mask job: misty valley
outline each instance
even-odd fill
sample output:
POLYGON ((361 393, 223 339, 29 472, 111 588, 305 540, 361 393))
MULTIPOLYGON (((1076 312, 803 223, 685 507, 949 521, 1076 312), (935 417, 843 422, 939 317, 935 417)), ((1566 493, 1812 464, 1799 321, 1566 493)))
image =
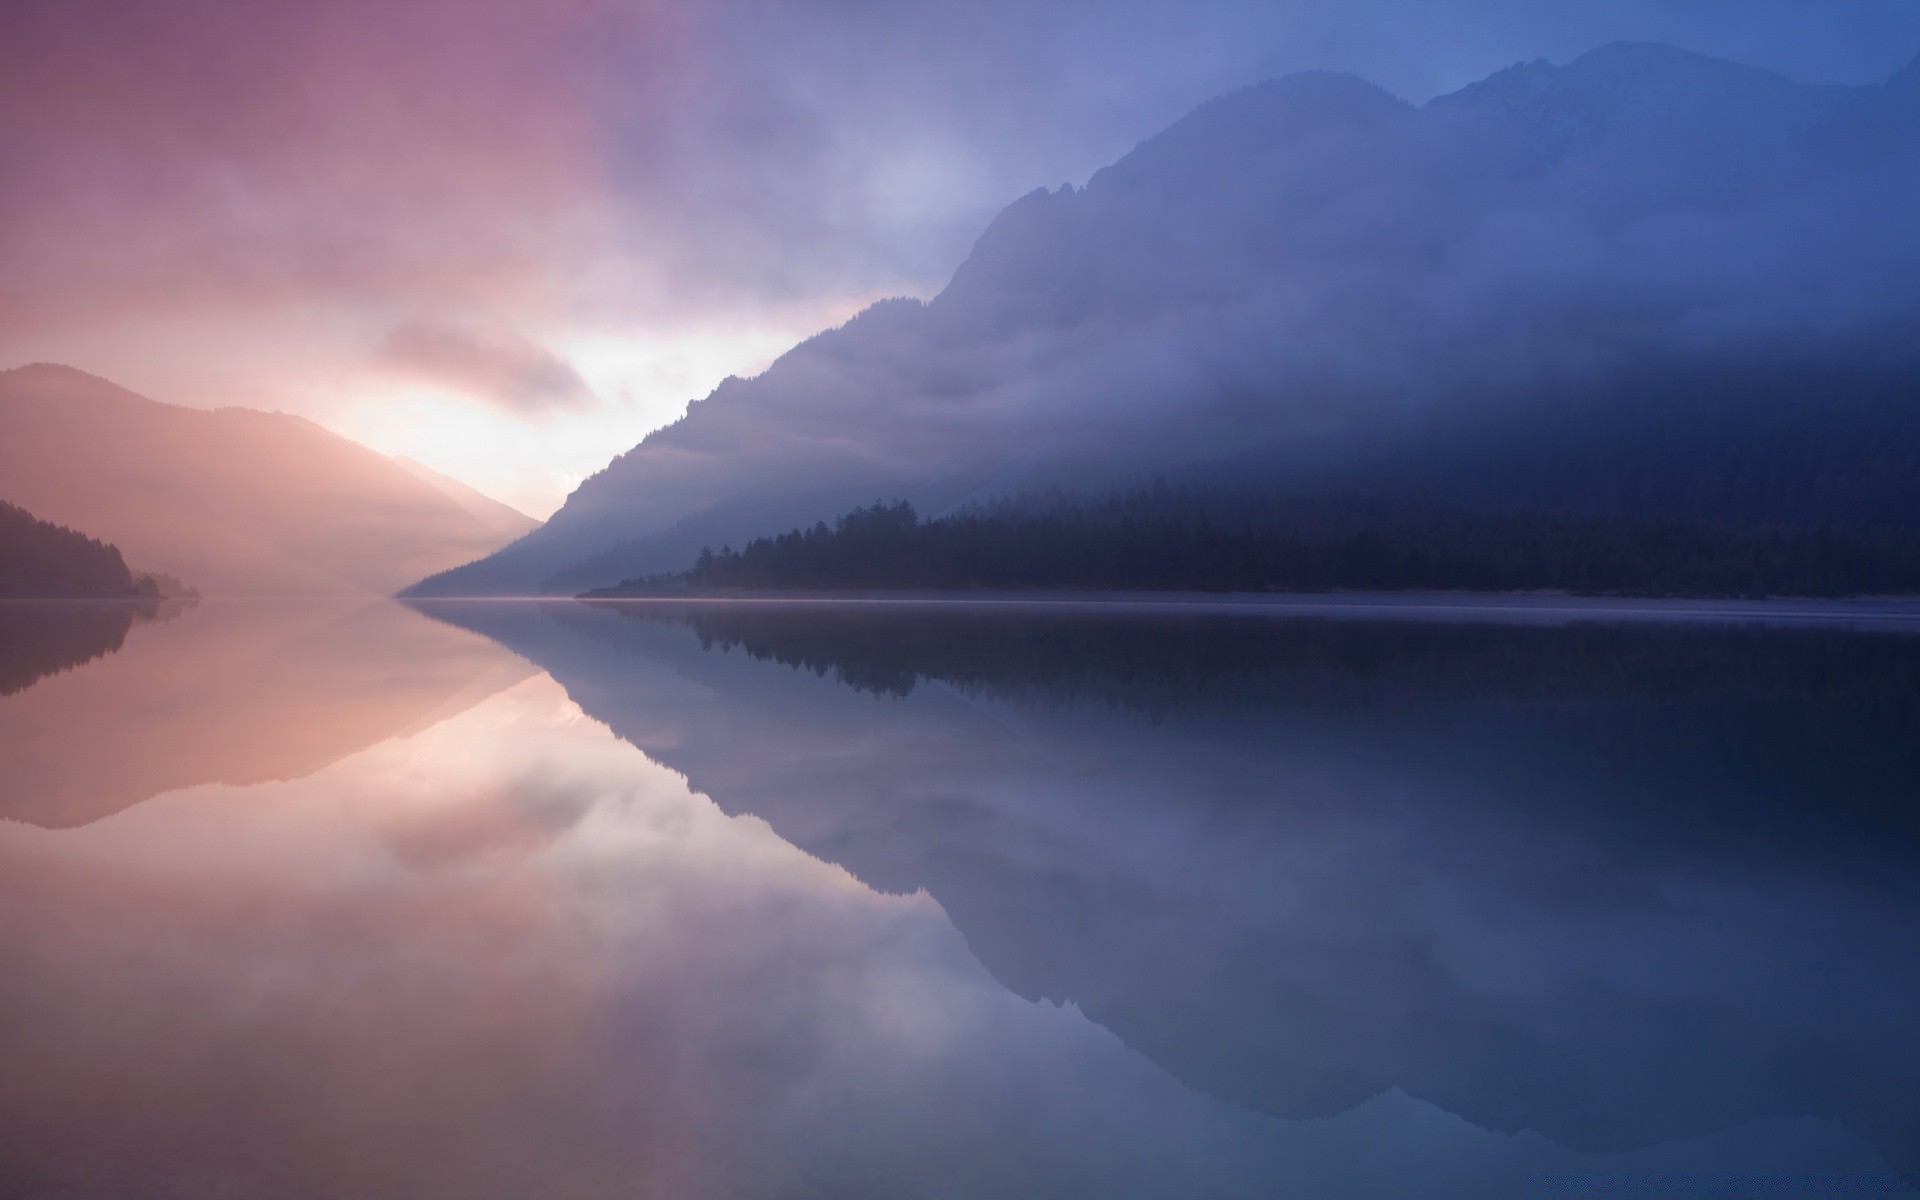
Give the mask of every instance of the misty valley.
POLYGON ((225 1186, 306 1195, 1011 1195, 1044 1178, 1063 1195, 1579 1196, 1580 1181, 1725 1178, 1737 1196, 1798 1178, 1806 1196, 1903 1195, 1920 1164, 1917 912, 1920 610, 1900 605, 1647 610, 1449 603, 1295 612, 1161 602, 446 601, 202 601, 158 621, 116 602, 2 605, 10 641, 31 628, 68 660, 10 667, 0 706, 1 1157, 26 1194, 210 1194, 225 1186))
POLYGON ((1920 6, 1909 0, 1094 0, 821 2, 4 0, 0 28, 0 1200, 1920 1200, 1920 6))

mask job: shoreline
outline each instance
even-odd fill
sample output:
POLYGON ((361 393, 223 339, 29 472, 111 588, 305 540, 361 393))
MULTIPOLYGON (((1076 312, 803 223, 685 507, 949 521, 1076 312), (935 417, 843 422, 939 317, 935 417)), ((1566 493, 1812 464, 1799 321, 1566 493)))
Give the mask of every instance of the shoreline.
POLYGON ((170 599, 162 596, 137 594, 109 594, 72 592, 68 593, 0 593, 0 603, 72 604, 79 603, 119 604, 160 603, 170 599))
POLYGON ((1585 596, 1566 593, 1384 592, 1252 593, 1015 591, 757 590, 675 595, 579 596, 570 599, 590 605, 664 606, 759 605, 795 608, 870 608, 1103 615, 1253 616, 1371 620, 1549 623, 1594 622, 1863 626, 1920 632, 1920 596, 1888 596, 1835 599, 1796 598, 1728 599, 1661 597, 1585 596))

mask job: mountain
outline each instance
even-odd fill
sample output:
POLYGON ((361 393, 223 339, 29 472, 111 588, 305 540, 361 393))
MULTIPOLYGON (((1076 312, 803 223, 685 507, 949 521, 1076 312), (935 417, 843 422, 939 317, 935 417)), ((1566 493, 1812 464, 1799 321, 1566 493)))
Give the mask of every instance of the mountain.
POLYGON ((1079 188, 1035 191, 1001 212, 934 300, 887 300, 794 348, 755 379, 732 379, 584 483, 543 528, 489 558, 420 583, 417 595, 573 591, 690 565, 698 551, 820 521, 878 498, 903 498, 931 516, 962 502, 1043 487, 1112 488, 1156 476, 1308 496, 1369 495, 1402 502, 1686 517, 1709 521, 1916 524, 1920 505, 1908 483, 1920 465, 1920 355, 1908 336, 1920 314, 1920 227, 1909 211, 1920 177, 1920 64, 1879 87, 1819 87, 1665 46, 1620 43, 1563 64, 1527 63, 1416 108, 1351 75, 1308 72, 1210 101, 1079 188))
POLYGON ((0 597, 158 597, 157 587, 141 586, 117 548, 68 528, 40 520, 20 507, 0 501, 0 597))
POLYGON ((388 594, 419 576, 497 549, 532 523, 452 481, 385 457, 296 416, 241 409, 200 410, 156 402, 69 367, 38 364, 0 373, 0 497, 50 520, 113 542, 136 570, 165 571, 210 595, 293 595, 388 594))
POLYGON ((394 456, 392 460, 417 478, 435 488, 503 541, 516 540, 537 528, 540 522, 456 479, 438 472, 407 456, 394 456))

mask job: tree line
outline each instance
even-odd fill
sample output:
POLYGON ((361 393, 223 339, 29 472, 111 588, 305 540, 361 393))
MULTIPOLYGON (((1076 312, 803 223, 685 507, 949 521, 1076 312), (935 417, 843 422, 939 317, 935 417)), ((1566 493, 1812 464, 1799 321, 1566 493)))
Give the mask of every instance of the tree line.
POLYGON ((97 596, 158 598, 160 589, 152 580, 133 575, 118 548, 63 526, 42 520, 14 505, 0 501, 0 595, 25 596, 97 596))
POLYGON ((1397 507, 1361 500, 1310 502, 1162 486, 1100 498, 1056 494, 1024 497, 924 521, 907 501, 877 502, 826 522, 702 554, 687 572, 625 581, 611 593, 715 589, 937 589, 1022 588, 1233 591, 1408 590, 1561 590, 1595 594, 1731 596, 1832 596, 1920 592, 1920 537, 1910 530, 1801 524, 1752 526, 1664 517, 1397 507))

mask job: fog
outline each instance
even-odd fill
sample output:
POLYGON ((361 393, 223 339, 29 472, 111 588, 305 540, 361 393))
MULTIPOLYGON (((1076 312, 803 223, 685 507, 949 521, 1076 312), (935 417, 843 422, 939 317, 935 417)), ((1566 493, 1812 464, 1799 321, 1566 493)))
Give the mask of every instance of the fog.
POLYGON ((1920 237, 1906 205, 1920 179, 1920 69, 1879 87, 1816 86, 1663 46, 1617 44, 1558 67, 1528 63, 1417 108, 1351 75, 1308 72, 1212 101, 1078 187, 1032 192, 994 219, 947 287, 929 302, 890 300, 795 348, 759 378, 730 381, 581 487, 548 528, 488 565, 438 584, 452 590, 582 586, 685 565, 695 550, 826 518, 877 495, 903 495, 925 511, 1035 483, 1113 483, 1236 459, 1260 461, 1266 481, 1449 440, 1503 413, 1536 423, 1585 405, 1629 411, 1653 381, 1712 376, 1729 392, 1798 369, 1854 390, 1859 371, 1906 379, 1913 365, 1904 334, 1920 310, 1920 237))
POLYGON ((0 10, 0 120, 9 186, 0 191, 0 366, 62 361, 171 403, 283 408, 389 453, 406 454, 542 516, 581 478, 732 373, 760 372, 778 351, 888 294, 934 295, 994 214, 1023 192, 1086 178, 1211 96, 1307 68, 1351 70, 1416 103, 1541 55, 1560 63, 1617 38, 1656 39, 1821 83, 1878 83, 1920 49, 1920 12, 1898 0, 1694 0, 1373 0, 1329 6, 1292 0, 1156 0, 878 4, 574 0, 546 5, 438 0, 273 9, 190 0, 17 1, 0 10), (453 332, 492 369, 457 369, 444 337, 434 372, 390 353, 421 327, 453 332), (579 390, 549 360, 560 360, 590 386, 579 390))

